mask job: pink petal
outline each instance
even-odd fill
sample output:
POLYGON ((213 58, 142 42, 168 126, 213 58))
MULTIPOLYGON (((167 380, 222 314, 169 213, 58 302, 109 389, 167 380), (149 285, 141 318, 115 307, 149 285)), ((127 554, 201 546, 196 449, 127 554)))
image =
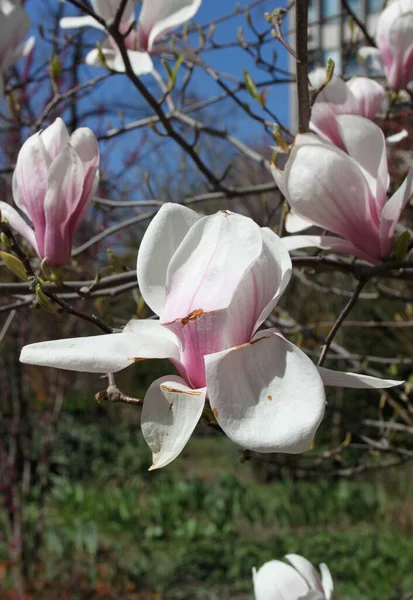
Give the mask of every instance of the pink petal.
POLYGON ((379 228, 371 211, 371 207, 375 202, 366 178, 357 164, 346 154, 332 145, 315 143, 307 134, 299 138, 292 151, 285 170, 285 185, 289 204, 298 215, 323 228, 342 236, 368 256, 380 259, 380 249, 379 228))
POLYGON ((294 568, 283 562, 275 560, 266 563, 257 571, 253 568, 253 579, 255 600, 297 600, 304 597, 309 590, 308 586, 304 580, 294 568))
POLYGON ((378 262, 378 259, 369 256, 361 251, 348 241, 338 237, 324 235, 320 236, 314 235, 300 235, 296 236, 283 237, 282 240, 289 252, 304 248, 315 247, 323 250, 357 256, 369 262, 378 262))
POLYGON ((178 27, 194 17, 198 10, 201 4, 201 0, 167 0, 143 0, 142 7, 139 17, 139 45, 141 49, 151 50, 154 42, 157 38, 178 27))
POLYGON ((70 222, 71 216, 77 207, 82 195, 84 176, 84 169, 80 158, 74 149, 68 144, 51 165, 48 176, 48 187, 44 204, 44 210, 46 222, 44 249, 44 255, 51 266, 60 266, 67 263, 70 257, 74 229, 70 222))
POLYGON ((403 183, 400 187, 387 202, 381 214, 380 233, 383 256, 387 256, 393 251, 393 239, 396 226, 403 210, 409 200, 413 194, 413 167, 411 167, 407 176, 403 183))
POLYGON ((206 389, 193 389, 188 387, 182 378, 175 376, 165 376, 155 381, 149 388, 145 396, 141 419, 141 426, 143 435, 153 454, 153 462, 149 470, 158 469, 167 465, 179 455, 188 441, 200 418, 205 404, 206 389))
POLYGON ((178 204, 168 203, 163 205, 148 227, 142 240, 139 250, 137 264, 137 274, 139 287, 145 301, 154 312, 159 315, 162 311, 165 303, 167 270, 173 255, 193 225, 199 220, 199 216, 192 210, 178 204))
POLYGON ((381 129, 371 121, 362 117, 351 115, 342 115, 337 117, 337 121, 345 148, 349 155, 361 165, 371 188, 373 201, 371 205, 371 210, 377 223, 386 200, 387 190, 389 186, 389 179, 387 163, 387 154, 386 141, 383 133, 381 129))
POLYGON ((0 213, 2 217, 6 218, 12 228, 16 230, 20 235, 24 237, 27 241, 33 248, 38 255, 39 255, 38 245, 36 240, 34 231, 19 214, 15 209, 6 203, 0 200, 0 213))
MULTIPOLYGON (((121 0, 91 0, 92 6, 96 14, 106 21, 108 22, 112 21, 115 17, 119 8, 121 0)), ((134 5, 133 0, 128 0, 122 14, 122 22, 130 24, 134 19, 134 5)))
POLYGON ((295 346, 273 331, 259 331, 251 343, 205 357, 207 386, 210 403, 219 424, 229 438, 241 447, 260 452, 273 452, 300 453, 309 449, 324 413, 325 403, 324 387, 316 368, 308 357, 295 346))
POLYGON ((68 143, 70 138, 66 126, 61 118, 57 118, 53 123, 40 133, 40 139, 44 146, 44 150, 46 155, 46 160, 48 167, 50 166, 53 161, 68 143))
POLYGON ((77 229, 88 207, 99 181, 99 176, 98 169, 100 157, 98 143, 96 138, 92 131, 88 128, 79 128, 74 132, 70 138, 70 146, 75 150, 82 162, 84 171, 84 180, 82 194, 78 205, 73 211, 70 219, 73 230, 77 229))

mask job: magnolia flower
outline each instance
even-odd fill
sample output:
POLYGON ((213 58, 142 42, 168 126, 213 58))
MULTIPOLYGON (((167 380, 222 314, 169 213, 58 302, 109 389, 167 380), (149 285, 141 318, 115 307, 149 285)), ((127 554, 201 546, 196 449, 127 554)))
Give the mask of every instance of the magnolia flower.
POLYGON ((285 556, 292 566, 280 561, 274 560, 266 563, 257 571, 253 568, 253 579, 255 600, 333 600, 333 581, 329 570, 326 564, 320 564, 321 578, 310 562, 303 557, 295 554, 290 554, 285 556))
POLYGON ((364 47, 359 50, 359 54, 362 59, 372 59, 375 66, 383 67, 389 88, 396 90, 405 89, 413 79, 413 0, 394 0, 381 12, 378 22, 376 39, 378 48, 364 47))
POLYGON ((30 21, 19 0, 0 0, 0 95, 3 95, 3 77, 9 68, 21 58, 29 54, 33 47, 35 40, 34 36, 25 41, 27 42, 21 43, 30 29, 30 21))
POLYGON ((91 130, 87 128, 77 129, 70 137, 62 119, 58 118, 52 125, 28 138, 19 152, 13 178, 13 195, 15 204, 26 217, 32 222, 33 228, 29 226, 25 219, 10 205, 0 201, 0 210, 3 217, 28 241, 40 258, 47 259, 49 266, 63 266, 70 260, 73 237, 87 209, 98 182, 99 151, 97 141, 91 130))
MULTIPOLYGON (((183 24, 195 16, 201 4, 201 0, 142 0, 142 5, 136 29, 132 27, 135 20, 134 11, 134 4, 132 0, 128 0, 125 7, 120 25, 120 31, 125 34, 129 32, 125 39, 125 43, 128 50, 128 56, 135 74, 139 75, 150 73, 153 69, 151 56, 160 53, 164 48, 153 48, 154 44, 161 36, 183 24)), ((116 43, 109 37, 102 43, 102 51, 107 65, 113 70, 123 72, 125 69, 123 60, 116 43)), ((90 0, 96 14, 108 23, 115 18, 121 0, 90 0)), ((90 16, 81 17, 65 17, 60 22, 61 28, 73 28, 89 26, 102 30, 106 30, 98 21, 90 16)), ((87 54, 86 63, 92 66, 101 66, 98 49, 94 49, 87 54)))
MULTIPOLYGON (((384 88, 377 82, 365 77, 356 77, 351 79, 346 83, 341 78, 333 76, 331 80, 321 92, 317 95, 316 100, 312 108, 310 125, 313 130, 330 141, 341 149, 345 149, 335 117, 340 114, 349 114, 362 116, 372 120, 377 116, 384 102, 386 97, 384 88)), ((318 88, 325 82, 325 69, 319 68, 308 75, 313 87, 318 88)))
POLYGON ((282 238, 289 250, 313 246, 328 250, 355 255, 373 264, 390 255, 393 249, 395 228, 404 207, 413 193, 413 166, 402 185, 388 201, 386 200, 389 183, 385 138, 379 127, 363 117, 340 115, 335 118, 347 153, 311 133, 298 135, 283 172, 273 165, 273 176, 296 215, 311 223, 336 234, 341 237, 327 235, 317 236, 305 235, 282 238))
POLYGON ((142 241, 137 262, 138 283, 144 299, 160 320, 131 320, 122 333, 38 343, 23 347, 21 362, 97 373, 116 372, 144 358, 169 358, 181 375, 160 377, 150 386, 144 399, 142 415, 142 432, 153 453, 153 469, 167 465, 182 451, 201 416, 207 398, 220 428, 241 447, 261 452, 299 453, 308 450, 323 416, 325 405, 324 383, 349 387, 386 387, 395 383, 364 376, 317 369, 306 355, 274 329, 257 330, 273 309, 291 278, 291 259, 281 240, 269 228, 262 228, 245 216, 222 211, 212 216, 200 217, 192 210, 175 204, 165 204, 149 226, 142 241))

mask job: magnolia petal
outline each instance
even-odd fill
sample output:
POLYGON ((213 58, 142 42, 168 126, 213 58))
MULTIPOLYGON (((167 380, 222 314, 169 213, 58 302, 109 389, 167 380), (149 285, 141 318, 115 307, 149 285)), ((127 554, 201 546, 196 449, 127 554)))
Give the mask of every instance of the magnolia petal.
POLYGON ((176 348, 174 352, 169 358, 179 359, 179 339, 167 328, 160 324, 159 320, 153 319, 131 319, 125 326, 123 329, 123 333, 133 334, 137 336, 157 336, 162 337, 168 340, 173 344, 175 344, 176 348))
POLYGON ((310 562, 305 558, 299 555, 295 554, 289 554, 284 557, 292 564, 292 565, 298 572, 308 584, 310 588, 318 591, 323 592, 322 582, 319 575, 316 570, 310 562))
POLYGON ((146 333, 144 324, 142 333, 138 334, 136 324, 133 333, 125 332, 118 334, 111 334, 80 338, 65 339, 35 343, 23 347, 20 358, 23 363, 52 367, 83 372, 98 373, 117 372, 142 359, 163 359, 168 358, 179 359, 179 349, 177 345, 169 336, 162 333, 146 333))
POLYGON ((406 129, 402 129, 401 131, 394 134, 386 137, 386 144, 396 144, 405 139, 408 137, 408 133, 406 129))
POLYGON ((299 453, 308 450, 323 416, 325 405, 325 397, 324 386, 316 368, 308 357, 294 345, 272 331, 259 331, 250 344, 246 344, 205 357, 207 386, 210 403, 219 424, 230 439, 242 447, 261 452, 274 452, 299 453))
POLYGON ((357 113, 361 116, 370 119, 374 119, 386 102, 386 94, 382 85, 376 81, 367 77, 354 77, 347 82, 347 85, 357 100, 358 104, 358 109, 357 113))
POLYGON ((178 319, 185 319, 195 311, 199 314, 227 308, 243 278, 261 254, 263 242, 260 228, 252 219, 226 211, 220 211, 214 215, 202 218, 193 225, 185 237, 169 263, 166 282, 168 293, 161 317, 162 323, 170 323, 178 319))
MULTIPOLYGON (((138 76, 150 73, 153 71, 153 62, 148 52, 128 50, 128 56, 133 72, 138 76)), ((120 72, 125 72, 125 64, 122 55, 117 51, 112 58, 107 59, 108 66, 115 71, 120 72)))
POLYGON ((284 183, 284 172, 278 167, 275 164, 271 163, 270 168, 275 181, 278 187, 284 196, 288 195, 287 194, 286 189, 284 183))
MULTIPOLYGON (((110 21, 115 18, 120 5, 120 0, 91 0, 92 6, 96 14, 106 21, 110 21)), ((134 18, 134 5, 133 0, 127 0, 122 14, 121 21, 123 23, 131 23, 134 18)))
POLYGON ((39 251, 34 231, 13 207, 2 201, 0 201, 0 220, 2 216, 7 219, 12 228, 16 230, 20 235, 24 237, 27 241, 33 248, 38 255, 39 251))
POLYGON ((88 15, 89 16, 68 17, 64 17, 60 20, 59 24, 62 29, 74 29, 86 27, 92 27, 101 30, 105 30, 104 26, 99 23, 96 19, 88 15))
POLYGON ((358 58, 363 62, 369 62, 374 70, 381 71, 383 66, 380 51, 377 47, 366 46, 359 49, 357 53, 358 58))
POLYGON ((145 395, 141 419, 141 426, 143 435, 153 454, 153 462, 149 470, 158 469, 167 465, 179 455, 188 441, 200 418, 205 404, 206 388, 198 389, 189 388, 181 377, 175 376, 165 376, 152 383, 145 395))
POLYGON ((44 203, 44 211, 46 223, 44 243, 44 255, 51 266, 61 266, 67 263, 70 257, 73 234, 73 228, 69 226, 70 217, 77 207, 82 195, 84 176, 82 161, 74 149, 68 144, 51 165, 48 175, 48 187, 44 203))
POLYGON ((286 215, 285 224, 285 228, 288 233, 295 233, 300 232, 314 225, 313 223, 299 216, 292 210, 286 215))
POLYGON ((199 217, 194 211, 178 204, 168 203, 163 205, 151 222, 144 235, 139 250, 137 262, 137 275, 140 291, 147 305, 158 315, 162 312, 165 303, 167 270, 172 257, 191 227, 198 221, 199 217))
POLYGON ((324 235, 299 235, 297 236, 290 236, 282 238, 283 243, 290 252, 296 250, 304 248, 315 247, 327 251, 352 255, 363 259, 369 262, 377 262, 368 255, 364 253, 349 242, 339 237, 336 237, 324 235))
POLYGON ((13 53, 12 60, 13 63, 26 56, 32 51, 35 45, 36 37, 32 36, 25 41, 16 48, 13 53))
POLYGON ((343 372, 328 369, 321 367, 317 367, 320 375, 325 385, 336 387, 362 389, 384 389, 400 385, 404 382, 402 381, 383 379, 357 373, 343 372))
POLYGON ((142 7, 139 17, 139 37, 140 47, 150 51, 156 39, 162 35, 178 27, 194 17, 198 10, 201 4, 201 0, 168 0, 168 3, 163 0, 143 0, 142 7))
POLYGON ((387 163, 387 151, 385 138, 381 129, 371 121, 362 117, 351 115, 341 115, 336 118, 344 145, 349 155, 360 164, 370 177, 369 181, 375 201, 370 205, 377 222, 386 201, 386 196, 389 183, 389 179, 387 163))
POLYGON ((326 600, 333 600, 333 596, 334 586, 332 577, 330 571, 328 567, 325 563, 321 563, 319 566, 321 574, 322 585, 326 600))
POLYGON ((101 53, 96 48, 88 52, 85 58, 85 63, 89 66, 97 68, 104 66, 101 60, 101 55, 102 53, 107 66, 111 69, 110 65, 112 65, 115 59, 116 51, 112 49, 101 47, 101 53))
POLYGON ((309 591, 308 586, 304 580, 293 567, 281 561, 273 560, 264 564, 259 570, 253 569, 253 580, 255 600, 295 600, 303 598, 309 591))
POLYGON ((40 140, 42 144, 48 168, 53 161, 69 142, 70 138, 68 131, 64 122, 59 116, 51 125, 41 132, 40 136, 40 140))
POLYGON ((298 215, 345 238, 367 255, 380 259, 380 244, 378 220, 371 211, 375 201, 367 180, 358 164, 345 153, 332 145, 316 143, 307 135, 297 136, 298 140, 293 148, 285 170, 285 181, 288 203, 298 215))
POLYGON ((72 212, 70 219, 72 229, 76 230, 84 216, 86 212, 99 181, 98 167, 100 158, 98 143, 96 137, 89 128, 83 127, 76 130, 70 138, 70 145, 77 153, 83 165, 83 173, 84 179, 81 197, 78 204, 72 212))
POLYGON ((392 252, 393 246, 393 239, 395 230, 401 214, 408 201, 409 201, 413 194, 413 165, 409 170, 408 174, 403 183, 388 201, 385 205, 381 214, 380 227, 381 248, 383 256, 387 256, 392 252))

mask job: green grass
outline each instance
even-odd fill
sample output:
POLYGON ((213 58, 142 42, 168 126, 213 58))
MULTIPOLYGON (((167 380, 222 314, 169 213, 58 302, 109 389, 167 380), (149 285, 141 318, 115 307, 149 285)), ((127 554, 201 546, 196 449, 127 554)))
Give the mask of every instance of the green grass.
MULTIPOLYGON (((151 597, 132 595, 138 592, 159 592, 166 599, 252 599, 251 568, 290 552, 302 554, 315 564, 326 562, 332 571, 339 600, 400 600, 413 591, 412 492, 406 482, 406 471, 371 480, 298 482, 286 481, 264 485, 255 479, 252 464, 240 464, 238 450, 222 436, 193 438, 180 458, 161 472, 147 473, 150 457, 136 426, 75 425, 68 422, 59 435, 54 466, 53 485, 48 503, 45 543, 42 553, 42 581, 49 582, 58 598, 57 590, 68 590, 70 600, 113 597, 109 595, 87 595, 98 589, 110 589, 118 600, 151 597)), ((35 599, 46 598, 43 591, 35 599)))

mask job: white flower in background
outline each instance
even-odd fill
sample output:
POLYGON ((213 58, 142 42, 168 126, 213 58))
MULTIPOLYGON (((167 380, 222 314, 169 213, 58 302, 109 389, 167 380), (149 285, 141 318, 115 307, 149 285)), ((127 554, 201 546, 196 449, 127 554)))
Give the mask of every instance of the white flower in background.
POLYGON ((258 570, 253 569, 253 580, 255 600, 333 600, 333 581, 329 570, 326 564, 320 564, 321 577, 309 561, 303 557, 295 554, 288 554, 285 558, 289 561, 290 565, 278 560, 273 560, 266 563, 258 570))
MULTIPOLYGON (((195 16, 201 4, 201 0, 143 0, 136 29, 132 27, 135 20, 133 0, 128 0, 125 7, 120 25, 120 31, 125 34, 129 32, 125 39, 125 43, 128 50, 128 56, 135 74, 140 75, 150 73, 153 69, 151 55, 155 55, 166 49, 154 46, 155 42, 163 35, 180 26, 195 16)), ((114 70, 121 72, 125 71, 123 59, 115 42, 109 37, 102 43, 102 51, 107 65, 114 70)), ((108 23, 115 18, 121 0, 90 0, 96 14, 108 23)), ((95 19, 90 16, 82 16, 78 17, 66 17, 60 20, 60 26, 65 29, 90 26, 105 31, 104 27, 95 19)), ((97 67, 101 66, 98 49, 94 49, 87 54, 86 63, 97 67)))
POLYGON ((306 355, 274 329, 258 330, 276 305, 291 278, 291 260, 283 243, 271 229, 260 227, 248 217, 224 211, 202 218, 192 210, 176 204, 165 204, 148 227, 140 247, 137 265, 138 284, 145 302, 159 316, 159 320, 131 320, 121 333, 37 343, 22 348, 21 362, 96 373, 116 372, 144 358, 169 358, 181 376, 165 376, 152 383, 145 396, 142 414, 142 432, 153 453, 153 469, 168 465, 181 451, 196 427, 207 399, 218 423, 229 438, 242 447, 261 452, 301 453, 309 449, 324 413, 325 405, 324 384, 348 387, 387 387, 399 383, 361 375, 318 369, 306 355))
POLYGON ((35 38, 31 37, 23 43, 23 41, 29 31, 31 26, 30 21, 24 9, 21 4, 20 0, 0 0, 0 96, 3 96, 3 78, 9 68, 15 64, 19 59, 29 54, 34 45, 35 38))

